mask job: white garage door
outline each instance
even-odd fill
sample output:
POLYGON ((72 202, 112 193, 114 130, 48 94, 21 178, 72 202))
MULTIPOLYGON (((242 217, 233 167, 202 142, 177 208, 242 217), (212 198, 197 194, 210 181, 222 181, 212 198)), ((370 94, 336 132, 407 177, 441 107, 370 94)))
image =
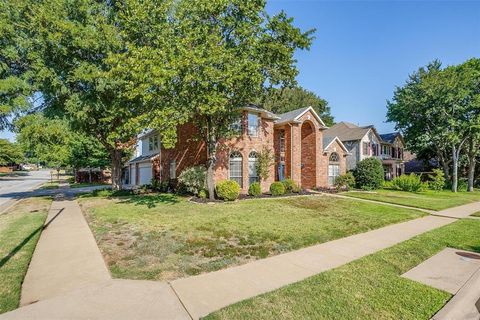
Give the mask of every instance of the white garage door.
POLYGON ((152 175, 152 167, 151 163, 143 163, 139 165, 139 184, 142 185, 149 184, 151 183, 152 175))

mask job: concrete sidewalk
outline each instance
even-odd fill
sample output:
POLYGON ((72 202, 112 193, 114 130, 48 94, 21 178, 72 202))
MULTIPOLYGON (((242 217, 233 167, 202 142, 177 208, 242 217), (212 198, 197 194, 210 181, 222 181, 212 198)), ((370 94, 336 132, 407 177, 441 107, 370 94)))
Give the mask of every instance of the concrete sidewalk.
POLYGON ((200 275, 173 281, 171 285, 193 319, 197 319, 219 309, 248 298, 271 291, 314 275, 340 266, 357 259, 394 245, 426 232, 451 223, 457 220, 451 218, 428 216, 425 217, 336 240, 272 257, 252 262, 248 264, 200 275))
POLYGON ((260 260, 236 267, 173 281, 169 284, 164 282, 125 280, 112 280, 91 232, 76 201, 54 201, 44 230, 36 249, 22 290, 22 305, 30 304, 22 308, 0 315, 1 319, 197 319, 230 304, 268 292, 345 264, 412 238, 423 233, 454 222, 459 217, 466 216, 480 210, 480 202, 438 212, 438 216, 429 216, 397 224, 260 260))
POLYGON ((22 287, 21 306, 52 297, 92 283, 101 282, 111 279, 109 272, 93 236, 77 202, 71 200, 53 201, 42 233, 36 248, 22 287))

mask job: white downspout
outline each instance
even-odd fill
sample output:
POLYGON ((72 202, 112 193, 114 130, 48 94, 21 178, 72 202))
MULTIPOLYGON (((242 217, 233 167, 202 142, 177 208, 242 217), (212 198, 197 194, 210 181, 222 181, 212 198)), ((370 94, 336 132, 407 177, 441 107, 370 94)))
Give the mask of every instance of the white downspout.
POLYGON ((291 170, 291 174, 290 178, 293 179, 294 179, 293 174, 293 167, 294 169, 293 162, 293 129, 292 129, 293 127, 291 123, 289 123, 290 129, 291 141, 290 156, 291 170))

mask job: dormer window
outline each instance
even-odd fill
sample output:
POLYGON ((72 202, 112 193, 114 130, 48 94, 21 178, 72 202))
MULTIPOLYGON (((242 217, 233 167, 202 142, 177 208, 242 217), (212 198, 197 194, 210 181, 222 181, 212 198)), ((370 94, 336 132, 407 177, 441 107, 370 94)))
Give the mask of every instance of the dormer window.
POLYGON ((248 135, 251 136, 258 136, 259 129, 260 125, 260 118, 258 114, 254 113, 248 113, 248 135))
POLYGON ((158 136, 151 136, 153 137, 149 137, 149 151, 158 150, 159 146, 159 141, 158 136))

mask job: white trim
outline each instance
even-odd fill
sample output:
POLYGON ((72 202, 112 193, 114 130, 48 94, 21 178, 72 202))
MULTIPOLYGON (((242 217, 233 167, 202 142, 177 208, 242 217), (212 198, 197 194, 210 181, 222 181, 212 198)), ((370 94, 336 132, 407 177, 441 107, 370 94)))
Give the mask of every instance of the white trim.
POLYGON ((334 141, 337 141, 342 148, 346 153, 349 153, 348 149, 345 146, 340 139, 339 139, 336 135, 328 145, 323 147, 324 151, 326 151, 331 145, 334 141))
POLYGON ((318 115, 313 108, 313 107, 310 106, 306 109, 300 114, 296 117, 293 119, 298 121, 301 116, 302 116, 309 111, 311 111, 315 118, 320 122, 322 126, 326 127, 325 123, 323 121, 318 115))

